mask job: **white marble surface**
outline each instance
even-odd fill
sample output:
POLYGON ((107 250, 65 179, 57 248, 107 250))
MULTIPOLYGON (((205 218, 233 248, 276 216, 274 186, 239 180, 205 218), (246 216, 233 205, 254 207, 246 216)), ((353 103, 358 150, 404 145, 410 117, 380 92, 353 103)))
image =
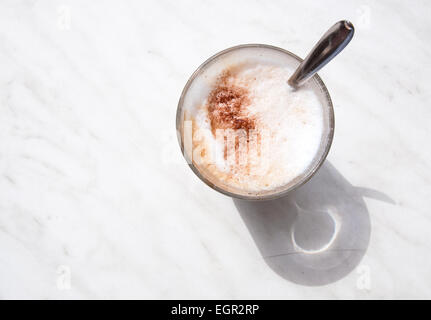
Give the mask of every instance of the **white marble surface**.
POLYGON ((430 3, 426 1, 316 1, 215 1, 1 1, 0 11, 0 298, 319 298, 431 298, 431 168, 430 89, 428 76, 431 71, 430 3), (326 164, 312 181, 285 199, 270 203, 242 203, 213 191, 193 175, 180 154, 175 135, 175 115, 178 98, 188 77, 203 60, 224 48, 243 43, 264 43, 279 46, 303 56, 331 24, 346 17, 356 25, 356 35, 346 51, 319 73, 331 92, 336 114, 335 140, 326 164))

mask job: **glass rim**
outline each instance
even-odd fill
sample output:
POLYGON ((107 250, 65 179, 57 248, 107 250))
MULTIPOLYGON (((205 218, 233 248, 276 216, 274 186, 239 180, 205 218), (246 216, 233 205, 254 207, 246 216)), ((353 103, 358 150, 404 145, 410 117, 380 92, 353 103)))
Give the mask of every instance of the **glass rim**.
POLYGON ((323 92, 327 102, 328 109, 329 131, 325 142, 325 146, 319 160, 315 164, 311 169, 306 171, 296 183, 285 189, 273 193, 269 193, 261 195, 250 195, 234 193, 218 186, 202 175, 198 168, 194 165, 192 161, 189 162, 184 152, 184 147, 183 134, 181 128, 181 118, 183 109, 184 99, 191 85, 195 79, 202 71, 209 64, 222 55, 243 48, 264 48, 278 51, 287 54, 301 63, 304 60, 289 51, 279 47, 263 44, 242 44, 225 49, 213 55, 206 60, 195 70, 186 83, 183 89, 178 103, 176 117, 176 125, 177 137, 181 151, 189 166, 196 175, 206 184, 213 189, 230 197, 246 200, 270 200, 282 197, 297 188, 301 186, 311 179, 323 164, 328 154, 332 144, 334 133, 335 122, 333 104, 327 88, 322 80, 317 73, 307 81, 315 80, 323 92))

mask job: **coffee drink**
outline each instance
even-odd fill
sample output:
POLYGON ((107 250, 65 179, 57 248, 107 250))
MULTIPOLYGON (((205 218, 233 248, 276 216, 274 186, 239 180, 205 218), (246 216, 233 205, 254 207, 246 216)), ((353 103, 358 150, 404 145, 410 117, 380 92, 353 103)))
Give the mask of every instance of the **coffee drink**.
POLYGON ((291 88, 286 82, 294 71, 298 61, 285 53, 269 48, 246 47, 220 55, 207 64, 189 85, 183 100, 183 111, 180 116, 183 122, 182 131, 185 154, 196 170, 212 185, 220 189, 244 195, 255 195, 273 193, 297 182, 304 177, 322 156, 322 146, 332 132, 329 127, 330 121, 324 92, 312 81, 298 89, 291 88))

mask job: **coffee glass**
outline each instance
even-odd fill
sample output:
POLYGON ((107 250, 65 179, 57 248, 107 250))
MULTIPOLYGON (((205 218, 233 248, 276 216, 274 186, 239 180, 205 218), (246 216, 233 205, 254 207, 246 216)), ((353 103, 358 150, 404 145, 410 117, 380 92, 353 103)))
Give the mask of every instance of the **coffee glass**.
POLYGON ((288 65, 294 70, 301 63, 302 59, 287 50, 273 46, 261 44, 246 44, 229 48, 214 55, 204 62, 192 75, 186 84, 182 92, 178 105, 176 119, 176 127, 178 140, 183 154, 193 172, 205 183, 212 188, 222 193, 231 197, 248 200, 268 200, 281 197, 308 181, 317 171, 323 163, 328 153, 332 143, 334 130, 334 114, 332 102, 328 91, 320 77, 316 74, 307 82, 318 97, 323 111, 323 130, 319 147, 316 154, 303 173, 287 183, 271 190, 253 191, 246 190, 225 184, 221 181, 205 173, 193 160, 193 150, 187 147, 188 143, 185 138, 186 129, 184 124, 189 120, 186 111, 189 105, 193 103, 194 97, 208 94, 205 91, 203 82, 206 77, 206 73, 210 73, 219 72, 224 65, 230 63, 241 63, 242 55, 245 60, 252 50, 253 54, 259 55, 262 59, 277 60, 278 63, 288 65))

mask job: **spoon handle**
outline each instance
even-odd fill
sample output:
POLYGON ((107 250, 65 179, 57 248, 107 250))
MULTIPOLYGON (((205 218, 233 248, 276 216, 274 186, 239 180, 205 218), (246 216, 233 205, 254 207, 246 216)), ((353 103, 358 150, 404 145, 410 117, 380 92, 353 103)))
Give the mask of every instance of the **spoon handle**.
POLYGON ((354 28, 351 22, 344 20, 342 20, 333 25, 322 37, 319 41, 313 48, 306 58, 302 62, 288 81, 289 85, 296 88, 304 83, 338 54, 340 52, 345 48, 352 38, 354 33, 354 28))

